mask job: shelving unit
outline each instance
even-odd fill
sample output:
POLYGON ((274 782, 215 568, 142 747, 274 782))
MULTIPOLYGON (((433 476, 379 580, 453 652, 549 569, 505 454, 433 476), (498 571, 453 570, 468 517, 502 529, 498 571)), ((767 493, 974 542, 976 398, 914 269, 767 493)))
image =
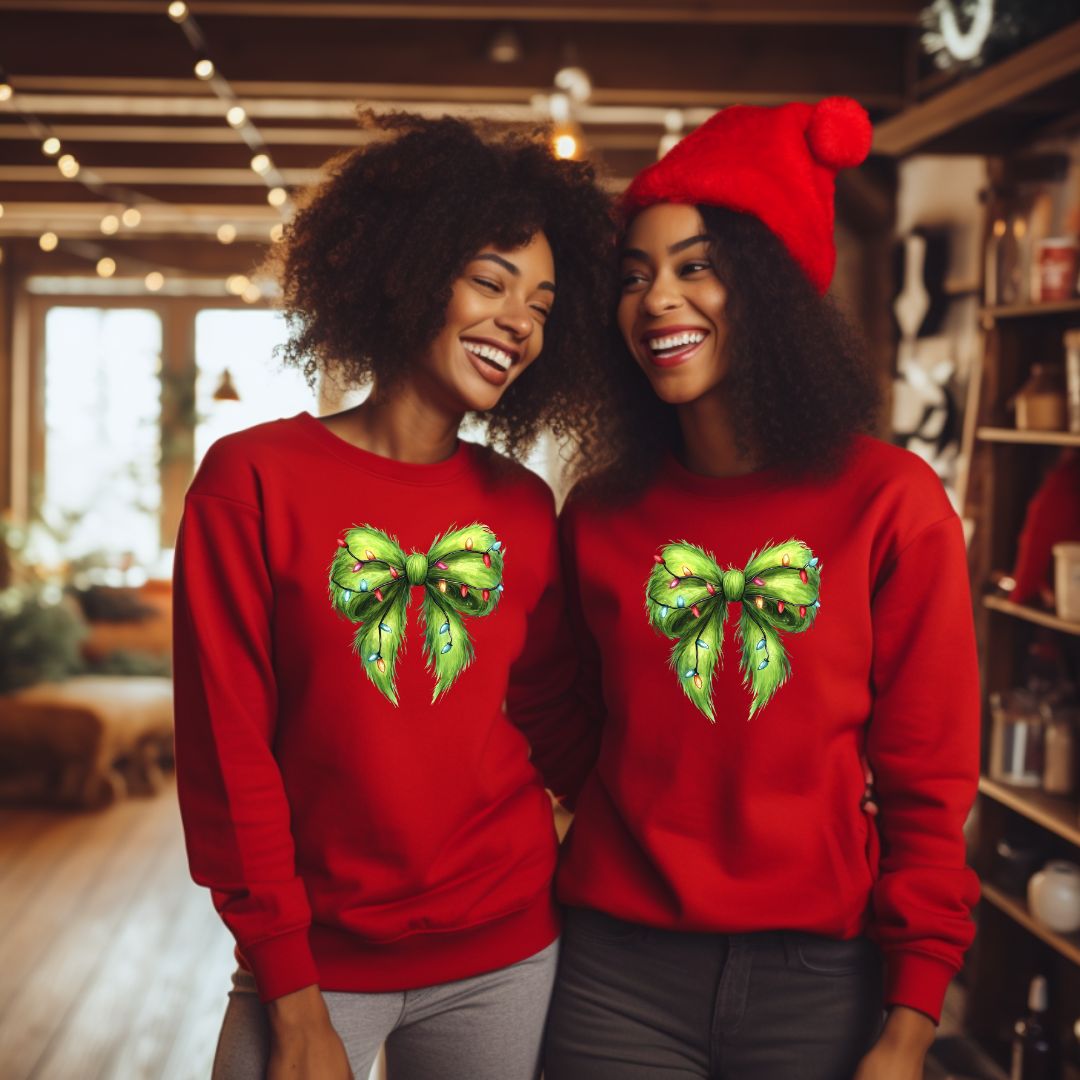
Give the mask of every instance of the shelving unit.
POLYGON ((1022 789, 998 782, 984 775, 979 782, 979 792, 1040 826, 1054 833, 1071 844, 1080 846, 1080 809, 1070 800, 1047 794, 1036 789, 1022 789))
POLYGON ((1073 446, 1080 447, 1080 434, 1065 432, 1026 431, 1009 428, 979 427, 976 431, 976 438, 982 441, 1037 446, 1073 446))
POLYGON ((989 320, 1037 317, 1042 317, 1053 314, 1065 314, 1075 312, 1080 312, 1080 298, 1066 301, 1039 303, 1026 303, 1011 305, 993 305, 982 308, 982 318, 985 324, 989 320))
POLYGON ((983 605, 989 610, 1005 614, 1051 629, 1075 636, 1080 635, 1080 623, 1064 619, 1052 613, 1024 604, 1019 604, 996 596, 987 596, 983 598, 983 605))
MULTIPOLYGON (((969 387, 963 449, 968 471, 964 491, 964 514, 974 524, 969 550, 972 590, 977 599, 975 615, 985 704, 991 693, 1021 685, 1028 646, 1042 635, 1068 656, 1080 656, 1080 624, 1030 603, 1017 603, 985 591, 993 571, 1011 571, 1027 505, 1048 468, 1069 448, 1080 448, 1079 433, 1019 430, 1013 426, 1008 402, 1027 379, 1032 362, 1063 357, 1063 331, 1080 325, 1080 299, 1057 303, 984 306, 980 321, 985 334, 984 351, 969 387)), ((1007 1068, 1009 1025, 1022 1010, 1024 989, 1033 974, 1046 974, 1051 986, 1051 1023, 1062 1039, 1080 1015, 1080 935, 1059 935, 1036 920, 1023 899, 1012 895, 995 883, 999 841, 1006 837, 1044 852, 1043 859, 1066 858, 1080 863, 1080 797, 1064 798, 1001 783, 985 775, 980 780, 974 835, 974 864, 982 883, 977 937, 967 961, 967 1027, 987 1052, 1007 1068)), ((989 220, 1001 215, 1003 195, 993 192, 989 220)), ((984 706, 984 749, 989 747, 989 705, 984 706)), ((998 178, 1009 168, 1001 162, 998 178)))
POLYGON ((1063 935, 1049 929, 1033 917, 1024 901, 1008 895, 989 883, 984 883, 982 887, 982 898, 993 905, 1072 963, 1080 965, 1080 934, 1063 935))

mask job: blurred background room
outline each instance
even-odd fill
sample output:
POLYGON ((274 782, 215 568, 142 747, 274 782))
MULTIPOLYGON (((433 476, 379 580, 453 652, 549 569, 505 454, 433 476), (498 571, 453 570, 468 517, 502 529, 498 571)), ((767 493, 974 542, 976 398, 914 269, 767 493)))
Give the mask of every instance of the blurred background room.
MULTIPOLYGON (((1008 1077, 1016 1044, 1028 1057, 1017 1077, 1080 1077, 1080 302, 1080 2, 1073 0, 569 0, 373 3, 346 0, 0 0, 0 1076, 6 1080, 207 1078, 233 962, 230 938, 187 868, 171 770, 170 583, 172 549, 185 489, 210 443, 227 432, 303 410, 331 413, 360 400, 358 388, 308 384, 273 358, 286 333, 271 281, 257 269, 328 157, 369 137, 353 124, 356 106, 487 117, 510 125, 550 124, 554 154, 593 159, 613 191, 721 107, 849 95, 866 105, 876 126, 872 157, 837 182, 838 271, 831 291, 861 329, 890 400, 879 433, 931 462, 965 523, 985 700, 983 776, 968 827, 970 858, 983 883, 976 943, 952 989, 927 1077, 1008 1077)), ((536 468, 560 491, 557 447, 536 453, 536 468)), ((933 572, 924 599, 933 617, 933 572)))

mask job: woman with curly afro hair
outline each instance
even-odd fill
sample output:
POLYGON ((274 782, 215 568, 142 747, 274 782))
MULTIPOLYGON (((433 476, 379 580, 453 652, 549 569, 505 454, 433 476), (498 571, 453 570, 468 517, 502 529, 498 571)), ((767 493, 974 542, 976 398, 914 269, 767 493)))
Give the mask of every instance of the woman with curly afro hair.
POLYGON ((215 1058, 215 1078, 366 1078, 381 1044, 391 1079, 531 1080, 536 1075, 560 929, 551 887, 557 849, 550 796, 578 788, 594 753, 567 701, 576 658, 564 625, 554 498, 545 483, 519 463, 545 430, 570 444, 579 461, 593 454, 606 303, 614 242, 614 218, 589 165, 554 158, 543 133, 500 133, 455 118, 363 115, 370 142, 330 163, 327 178, 289 225, 277 261, 291 335, 284 356, 310 378, 371 387, 361 405, 324 418, 301 414, 228 436, 212 446, 188 492, 176 555, 176 734, 179 793, 191 868, 235 937, 238 962, 215 1058), (458 439, 468 416, 479 417, 495 450, 458 439))
POLYGON ((654 1080, 722 1076, 730 1080, 918 1080, 948 982, 971 941, 978 881, 966 866, 962 828, 977 782, 979 695, 964 539, 959 521, 933 471, 917 457, 869 436, 878 414, 877 383, 826 293, 833 270, 833 188, 837 170, 859 164, 870 150, 870 121, 857 102, 838 98, 768 108, 737 106, 721 111, 633 181, 624 196, 616 363, 605 421, 612 425, 610 467, 572 492, 562 516, 568 576, 578 581, 577 627, 602 731, 597 765, 579 794, 558 877, 558 897, 568 906, 545 1056, 546 1080, 654 1080), (875 804, 868 803, 866 759, 873 773, 875 804))

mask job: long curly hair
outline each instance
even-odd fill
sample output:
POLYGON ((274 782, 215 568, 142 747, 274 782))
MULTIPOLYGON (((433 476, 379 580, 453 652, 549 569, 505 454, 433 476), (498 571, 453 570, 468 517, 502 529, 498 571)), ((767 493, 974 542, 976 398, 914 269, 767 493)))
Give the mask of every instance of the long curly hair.
MULTIPOLYGON (((737 448, 761 469, 782 465, 794 473, 835 469, 856 433, 874 431, 880 416, 882 389, 867 360, 861 339, 830 297, 820 296, 779 239, 754 215, 702 205, 697 207, 711 241, 710 261, 728 293, 725 311, 730 366, 723 387, 730 402, 737 448)), ((631 355, 613 318, 608 327, 607 373, 610 403, 602 415, 604 455, 586 481, 596 494, 617 497, 637 490, 654 474, 665 453, 679 448, 681 437, 675 408, 659 399, 631 355)), ((612 308, 618 303, 613 287, 612 308)))
POLYGON ((545 328, 542 355, 481 419, 486 423, 489 443, 520 461, 545 428, 574 448, 569 472, 595 456, 603 398, 602 363, 611 290, 616 224, 610 203, 589 163, 554 158, 548 130, 508 131, 487 123, 365 110, 358 114, 361 127, 374 135, 371 141, 330 161, 326 180, 311 192, 271 254, 268 268, 280 281, 290 338, 279 351, 284 362, 301 370, 312 386, 320 372, 347 386, 377 381, 381 389, 401 383, 443 327, 454 281, 485 244, 513 249, 543 231, 554 254, 558 293, 545 328))

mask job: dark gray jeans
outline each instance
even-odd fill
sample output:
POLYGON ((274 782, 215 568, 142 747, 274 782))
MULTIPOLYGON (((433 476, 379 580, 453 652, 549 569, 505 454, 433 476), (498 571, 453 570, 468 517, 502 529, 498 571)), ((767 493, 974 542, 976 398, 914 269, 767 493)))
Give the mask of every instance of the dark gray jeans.
POLYGON ((582 908, 567 910, 558 973, 549 1015, 545 1052, 545 1080, 851 1080, 859 1061, 876 1039, 882 1025, 883 965, 878 947, 865 937, 844 942, 804 932, 782 931, 727 935, 652 929, 582 908))

